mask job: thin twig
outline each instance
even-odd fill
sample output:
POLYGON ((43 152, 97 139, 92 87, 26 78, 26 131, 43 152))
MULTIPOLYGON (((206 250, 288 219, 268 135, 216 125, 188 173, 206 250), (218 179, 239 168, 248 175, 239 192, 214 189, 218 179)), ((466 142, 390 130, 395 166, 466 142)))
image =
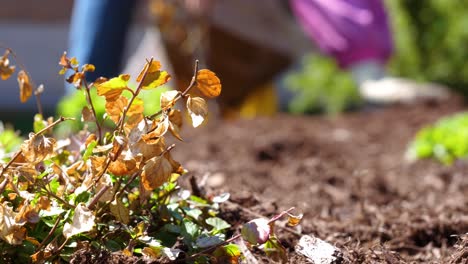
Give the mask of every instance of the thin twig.
POLYGON ((95 121, 98 131, 98 142, 101 143, 102 135, 102 129, 98 119, 97 116, 95 108, 91 98, 90 89, 85 77, 85 74, 83 74, 82 80, 85 87, 87 101, 91 108, 95 121))
POLYGON ((0 177, 3 176, 3 175, 16 159, 21 155, 22 151, 20 150, 15 153, 15 154, 5 166, 6 167, 3 167, 0 173, 0 177))
POLYGON ((42 129, 34 135, 39 135, 43 133, 53 127, 60 123, 65 121, 68 120, 75 120, 75 118, 67 117, 65 117, 61 116, 61 117, 49 125, 42 129))
POLYGON ((57 228, 63 216, 59 215, 54 225, 48 234, 43 240, 39 246, 38 245, 37 252, 39 252, 46 243, 47 241, 53 234, 57 228))
POLYGON ((136 89, 124 110, 120 119, 118 123, 119 125, 119 132, 121 133, 123 131, 124 123, 126 116, 127 113, 136 97, 137 97, 142 89, 143 85, 143 84, 148 73, 150 68, 153 61, 153 58, 151 58, 147 63, 145 66, 148 65, 148 67, 145 67, 145 70, 142 76, 142 78, 136 89))
MULTIPOLYGON (((173 99, 173 103, 168 105, 171 105, 176 103, 180 98, 185 97, 196 84, 197 77, 199 65, 199 61, 197 60, 196 59, 194 69, 194 73, 192 77, 191 81, 187 88, 181 93, 180 93, 173 99)), ((156 113, 148 117, 149 119, 153 119, 161 114, 165 111, 168 110, 163 108, 164 109, 162 109, 156 113)))
POLYGON ((87 207, 89 208, 87 209, 93 210, 95 205, 96 205, 99 200, 111 186, 109 185, 105 185, 95 196, 92 201, 91 201, 87 207))

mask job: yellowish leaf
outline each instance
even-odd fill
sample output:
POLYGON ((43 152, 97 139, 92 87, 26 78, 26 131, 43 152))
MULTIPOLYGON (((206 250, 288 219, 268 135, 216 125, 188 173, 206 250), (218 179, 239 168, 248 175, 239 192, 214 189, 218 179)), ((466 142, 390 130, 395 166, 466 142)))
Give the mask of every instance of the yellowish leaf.
POLYGON ((216 75, 215 73, 210 70, 206 69, 203 69, 198 71, 197 76, 197 86, 196 86, 201 93, 205 96, 209 98, 213 98, 219 96, 221 92, 221 84, 220 80, 216 75))
MULTIPOLYGON (((148 70, 148 73, 153 73, 159 71, 161 68, 161 64, 159 61, 153 60, 148 70)), ((137 82, 141 82, 142 79, 144 74, 148 67, 148 63, 146 63, 144 67, 140 72, 136 80, 137 82)))
POLYGON ((148 73, 143 81, 142 88, 142 89, 147 90, 156 88, 166 83, 170 80, 171 76, 165 71, 155 71, 157 72, 148 73))
POLYGON ((291 215, 293 214, 288 213, 288 221, 287 225, 293 227, 298 225, 302 219, 303 218, 303 214, 295 215, 291 215))
POLYGON ((192 121, 193 127, 197 127, 204 121, 208 114, 208 107, 205 100, 203 98, 199 97, 189 97, 187 100, 187 109, 191 117, 192 121))
POLYGON ((82 71, 85 72, 94 72, 95 70, 95 66, 92 64, 84 64, 82 67, 82 71))
POLYGON ((22 103, 24 103, 31 97, 33 89, 31 84, 30 81, 29 77, 25 71, 21 70, 18 74, 18 78, 17 78, 20 90, 20 99, 22 103))
POLYGON ((107 102, 112 101, 113 101, 117 99, 121 94, 123 90, 127 88, 127 84, 129 79, 130 79, 130 75, 126 74, 123 74, 111 79, 98 85, 97 86, 98 95, 103 96, 105 96, 107 102))

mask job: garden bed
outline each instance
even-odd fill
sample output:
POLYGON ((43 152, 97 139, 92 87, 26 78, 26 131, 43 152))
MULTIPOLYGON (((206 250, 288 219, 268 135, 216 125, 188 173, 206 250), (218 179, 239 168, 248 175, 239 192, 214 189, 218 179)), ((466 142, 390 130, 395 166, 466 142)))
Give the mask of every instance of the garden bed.
MULTIPOLYGON (((468 162, 458 162, 450 167, 429 160, 410 163, 404 159, 406 148, 417 130, 443 116, 464 109, 460 99, 453 98, 442 103, 428 102, 411 105, 402 105, 367 111, 346 114, 332 118, 320 117, 279 116, 275 118, 228 122, 223 124, 212 122, 203 129, 188 131, 187 142, 181 144, 174 154, 191 173, 185 179, 195 176, 198 183, 217 193, 227 191, 231 193, 232 203, 226 206, 224 216, 233 223, 242 223, 259 215, 269 216, 294 205, 304 216, 299 232, 316 236, 340 248, 346 261, 353 263, 385 263, 414 262, 425 263, 434 262, 443 263, 467 261, 467 251, 462 245, 467 243, 468 238, 461 235, 468 233, 468 162)), ((299 236, 289 230, 279 229, 278 237, 292 253, 299 236)), ((304 258, 293 253, 289 255, 292 263, 307 263, 304 258)))

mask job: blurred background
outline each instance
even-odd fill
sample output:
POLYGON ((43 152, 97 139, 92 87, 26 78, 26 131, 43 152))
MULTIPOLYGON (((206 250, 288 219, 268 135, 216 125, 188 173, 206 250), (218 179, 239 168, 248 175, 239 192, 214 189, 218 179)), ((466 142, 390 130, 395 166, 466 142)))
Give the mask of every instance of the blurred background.
MULTIPOLYGON (((468 2, 453 0, 386 0, 385 4, 393 33, 394 52, 386 69, 392 76, 404 77, 417 82, 433 82, 445 85, 457 93, 468 95, 468 52, 466 45, 468 38, 468 2)), ((261 43, 256 46, 236 46, 253 52, 234 53, 231 57, 226 58, 220 67, 232 63, 240 75, 252 75, 252 69, 244 70, 241 64, 236 64, 236 58, 244 56, 245 61, 261 61, 265 57, 271 57, 275 50, 284 46, 297 45, 298 54, 294 54, 294 61, 278 55, 276 60, 266 60, 262 63, 271 65, 270 74, 260 72, 256 74, 267 86, 274 82, 276 88, 248 90, 249 95, 239 99, 237 90, 226 101, 230 106, 226 116, 232 116, 232 112, 242 112, 243 116, 250 117, 260 114, 258 108, 265 109, 264 98, 271 101, 275 100, 267 90, 275 89, 284 98, 288 98, 286 105, 266 112, 270 114, 279 110, 297 113, 327 113, 336 114, 348 109, 358 108, 362 101, 350 73, 342 69, 334 59, 319 52, 309 40, 310 47, 306 46, 304 39, 294 39, 281 37, 281 33, 274 30, 264 34, 275 36, 276 41, 262 48, 261 43), (274 51, 268 54, 268 49, 274 51)), ((45 112, 50 115, 54 115, 58 101, 66 94, 63 76, 59 75, 58 59, 63 52, 69 49, 69 27, 74 1, 52 0, 24 0, 18 1, 0 0, 0 42, 2 46, 12 48, 16 54, 19 62, 12 58, 12 65, 23 64, 30 74, 35 84, 45 84, 45 91, 42 97, 45 112)), ((166 69, 173 67, 175 72, 183 82, 185 72, 192 68, 193 64, 178 65, 179 58, 174 55, 167 56, 163 45, 171 42, 166 38, 162 39, 160 34, 164 34, 164 23, 169 24, 162 19, 171 11, 161 6, 161 1, 140 1, 134 15, 125 46, 123 72, 134 75, 140 70, 145 58, 153 56, 162 62, 166 69)), ((0 119, 6 122, 13 122, 17 128, 23 130, 32 120, 32 113, 36 112, 35 100, 30 100, 25 104, 20 104, 16 78, 0 82, 0 119)), ((194 43, 193 54, 209 67, 217 62, 203 61, 207 49, 216 49, 216 45, 226 48, 215 51, 226 56, 233 54, 229 50, 232 44, 226 36, 221 35, 217 38, 225 41, 212 46, 202 41, 203 32, 189 32, 188 36, 194 43)), ((239 80, 238 76, 221 76, 227 83, 239 80)), ((171 31, 195 29, 189 24, 186 28, 173 27, 171 31)), ((290 30, 301 30, 293 25, 288 25, 290 30)), ((248 85, 257 87, 262 85, 253 82, 248 85)), ((171 86, 177 86, 182 84, 174 83, 171 86)), ((190 23, 194 20, 184 20, 190 23)), ((249 76, 244 79, 249 82, 249 76)))

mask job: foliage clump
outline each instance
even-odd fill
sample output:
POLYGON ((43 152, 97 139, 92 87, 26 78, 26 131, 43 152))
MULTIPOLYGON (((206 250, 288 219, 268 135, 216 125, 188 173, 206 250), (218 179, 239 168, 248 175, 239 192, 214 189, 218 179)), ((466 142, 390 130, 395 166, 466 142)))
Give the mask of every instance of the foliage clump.
POLYGON ((289 110, 294 113, 306 113, 325 112, 329 114, 336 114, 342 112, 347 109, 360 103, 360 98, 357 87, 350 74, 340 69, 334 60, 321 55, 313 54, 305 57, 302 62, 302 66, 300 71, 289 74, 284 82, 288 88, 294 95, 289 105, 289 110))
MULTIPOLYGON (((178 178, 188 172, 170 154, 176 145, 166 142, 183 140, 180 133, 184 118, 182 112, 175 107, 178 101, 185 100, 185 106, 194 127, 201 125, 208 115, 208 107, 205 99, 188 93, 194 88, 206 98, 216 98, 221 92, 221 83, 216 74, 207 69, 199 70, 196 62, 192 79, 185 91, 164 91, 160 97, 160 110, 146 115, 141 91, 158 89, 170 79, 170 75, 161 68, 161 64, 154 59, 147 60, 141 72, 136 79, 138 86, 131 89, 128 84, 131 77, 125 73, 112 79, 99 78, 91 84, 86 81, 86 73, 94 71, 94 66, 89 64, 80 65, 76 59, 67 57, 66 53, 60 58, 61 74, 71 73, 66 80, 84 94, 87 103, 80 111, 80 121, 67 117, 43 119, 39 97, 43 90, 42 86, 36 87, 25 70, 20 71, 18 79, 21 102, 27 101, 33 94, 37 98, 39 113, 34 116, 34 132, 30 133, 27 140, 21 142, 17 151, 3 156, 0 163, 0 261, 30 262, 39 263, 71 260, 73 252, 89 249, 102 249, 130 256, 139 256, 152 260, 206 263, 213 261, 235 263, 241 258, 241 251, 235 242, 243 238, 267 249, 267 255, 285 260, 285 251, 274 235, 274 222, 288 214, 290 225, 297 225, 300 218, 289 213, 292 209, 283 212, 267 221, 261 221, 262 240, 254 239, 259 234, 256 225, 246 224, 241 233, 228 238, 226 232, 231 228, 230 224, 218 217, 219 204, 229 200, 229 194, 206 197, 196 196, 178 185, 178 178), (53 128, 66 121, 94 124, 92 130, 88 126, 64 139, 56 139, 53 128), (104 100, 105 113, 101 114, 96 110, 93 92, 104 100)), ((9 65, 8 55, 13 53, 9 50, 0 61, 0 76, 11 77, 15 68, 9 65)))
POLYGON ((433 158, 447 165, 451 164, 458 159, 463 159, 468 157, 468 113, 459 113, 454 115, 447 117, 441 119, 434 124, 426 127, 422 129, 416 134, 415 138, 411 143, 408 150, 408 155, 410 159, 433 158))

